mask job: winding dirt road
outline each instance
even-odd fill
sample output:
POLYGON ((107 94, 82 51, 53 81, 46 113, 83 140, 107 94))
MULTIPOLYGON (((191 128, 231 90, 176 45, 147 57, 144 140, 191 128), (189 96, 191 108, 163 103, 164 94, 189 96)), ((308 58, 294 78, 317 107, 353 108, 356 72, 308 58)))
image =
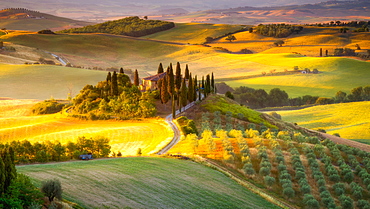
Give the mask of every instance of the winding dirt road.
MULTIPOLYGON (((168 144, 158 152, 155 154, 160 155, 164 154, 167 152, 175 145, 179 142, 181 137, 181 133, 179 129, 175 123, 173 122, 173 118, 171 113, 170 115, 166 116, 165 120, 173 130, 174 132, 174 136, 171 142, 168 144)), ((194 106, 195 104, 195 102, 191 102, 193 103, 189 103, 189 104, 180 110, 184 111, 194 106)), ((177 115, 181 113, 178 109, 175 114, 177 115)))

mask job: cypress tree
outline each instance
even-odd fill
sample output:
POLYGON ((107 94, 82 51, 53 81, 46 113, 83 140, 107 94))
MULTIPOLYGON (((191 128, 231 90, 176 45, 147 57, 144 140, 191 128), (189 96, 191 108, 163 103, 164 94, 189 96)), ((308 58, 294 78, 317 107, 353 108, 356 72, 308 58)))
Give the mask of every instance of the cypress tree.
POLYGON ((189 75, 188 84, 188 90, 187 99, 189 102, 190 103, 194 101, 194 94, 193 90, 194 92, 193 80, 191 76, 191 74, 189 75))
POLYGON ((212 71, 211 80, 211 92, 213 93, 217 92, 215 90, 214 75, 212 71))
MULTIPOLYGON (((180 95, 181 101, 181 106, 185 107, 187 104, 187 96, 188 94, 186 84, 185 79, 182 79, 181 90, 181 97, 180 95)), ((180 110, 181 112, 181 107, 180 110)))
POLYGON ((171 96, 174 95, 174 77, 172 67, 169 68, 169 74, 168 72, 167 77, 168 88, 167 90, 168 92, 171 96))
POLYGON ((196 101, 197 99, 197 88, 198 90, 197 76, 195 76, 193 84, 194 84, 193 90, 194 96, 193 101, 196 101))
POLYGON ((189 73, 188 64, 186 64, 185 73, 185 79, 189 79, 190 74, 189 73))
POLYGON ((124 74, 124 71, 122 67, 121 67, 119 72, 120 74, 124 74))
POLYGON ((5 192, 4 186, 5 180, 5 166, 2 158, 0 156, 0 195, 5 192))
POLYGON ((198 89, 198 98, 200 102, 202 98, 201 97, 201 87, 199 82, 198 89))
POLYGON ((160 63, 157 71, 157 74, 163 73, 164 71, 162 63, 160 63))
POLYGON ((118 85, 117 78, 117 74, 114 70, 112 77, 111 88, 111 95, 114 96, 118 96, 118 85))
POLYGON ((206 77, 206 82, 205 91, 207 92, 207 96, 211 91, 211 87, 210 76, 209 73, 206 77))
POLYGON ((12 158, 10 154, 11 152, 10 148, 6 149, 8 150, 4 150, 3 156, 4 168, 5 179, 4 184, 4 191, 8 191, 7 190, 10 185, 12 181, 12 180, 16 178, 16 169, 14 164, 14 160, 12 162, 12 159, 14 159, 14 156, 12 158))
POLYGON ((108 72, 108 74, 106 80, 106 81, 108 85, 110 83, 112 78, 111 77, 111 72, 108 72))
POLYGON ((172 118, 175 119, 176 117, 176 112, 175 105, 174 96, 173 94, 171 98, 173 99, 171 99, 172 103, 172 118))
POLYGON ((178 61, 176 67, 175 82, 175 88, 178 90, 180 90, 181 86, 181 79, 182 81, 181 74, 181 69, 180 64, 178 61))
POLYGON ((161 94, 161 101, 163 105, 163 103, 166 104, 168 102, 169 98, 169 94, 167 89, 168 87, 167 80, 165 76, 162 81, 161 94))
POLYGON ((136 68, 134 75, 134 84, 135 86, 139 86, 139 77, 137 69, 136 68))
POLYGON ((204 75, 203 77, 202 75, 202 80, 201 87, 204 97, 206 96, 205 87, 204 75))

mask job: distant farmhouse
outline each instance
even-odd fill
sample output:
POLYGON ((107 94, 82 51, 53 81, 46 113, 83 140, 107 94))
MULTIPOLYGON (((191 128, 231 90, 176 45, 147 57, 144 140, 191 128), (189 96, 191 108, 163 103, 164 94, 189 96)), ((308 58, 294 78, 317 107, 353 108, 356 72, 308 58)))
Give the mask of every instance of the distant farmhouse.
POLYGON ((142 79, 142 84, 140 86, 140 90, 144 91, 155 90, 159 89, 158 85, 158 81, 166 76, 166 72, 165 72, 158 74, 143 78, 142 79))

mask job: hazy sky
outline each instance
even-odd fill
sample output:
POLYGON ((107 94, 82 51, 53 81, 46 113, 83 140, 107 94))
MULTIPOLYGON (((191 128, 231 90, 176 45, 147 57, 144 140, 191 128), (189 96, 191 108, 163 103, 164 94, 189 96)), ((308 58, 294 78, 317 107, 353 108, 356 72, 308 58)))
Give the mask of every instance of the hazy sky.
POLYGON ((21 7, 66 17, 81 19, 85 17, 102 17, 122 15, 144 15, 161 14, 161 12, 176 9, 182 9, 190 12, 213 9, 223 9, 248 6, 270 6, 315 3, 321 2, 327 0, 233 0, 169 0, 118 0, 31 0, 0 0, 0 4, 2 8, 17 7, 21 7))

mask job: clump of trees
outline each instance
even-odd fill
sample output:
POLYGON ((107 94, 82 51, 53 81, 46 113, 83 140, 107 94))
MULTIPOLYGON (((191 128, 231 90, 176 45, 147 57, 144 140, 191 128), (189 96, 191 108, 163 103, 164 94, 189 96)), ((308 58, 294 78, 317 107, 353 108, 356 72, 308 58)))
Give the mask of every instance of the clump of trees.
MULTIPOLYGON (((113 74, 109 71, 105 81, 101 81, 96 86, 90 85, 86 85, 73 100, 72 111, 75 117, 79 117, 93 120, 100 119, 110 119, 112 115, 121 119, 142 118, 152 117, 156 115, 156 110, 154 102, 154 96, 152 92, 142 92, 138 89, 138 77, 133 80, 137 81, 134 85, 126 74, 122 70, 119 74, 114 71, 113 74)), ((135 76, 139 76, 136 72, 135 76)))
POLYGON ((98 136, 93 138, 87 138, 82 136, 77 139, 77 142, 72 142, 70 141, 65 144, 62 144, 58 141, 55 142, 49 141, 31 143, 27 140, 19 141, 13 141, 6 145, 0 144, 1 147, 11 146, 14 157, 14 163, 18 164, 37 163, 44 163, 52 161, 65 161, 73 159, 78 159, 79 155, 91 153, 94 158, 108 157, 110 153, 111 148, 109 144, 109 139, 105 137, 98 136))
POLYGON ((281 38, 287 37, 293 33, 297 33, 297 34, 303 30, 303 27, 301 26, 296 26, 288 24, 270 24, 266 25, 260 24, 255 28, 255 32, 261 35, 272 37, 281 38))
POLYGON ((242 104, 247 105, 252 108, 278 107, 287 106, 294 106, 311 105, 316 104, 321 105, 337 103, 349 102, 364 101, 370 101, 370 86, 360 87, 353 88, 349 94, 342 91, 338 91, 334 97, 323 97, 307 95, 300 97, 293 98, 289 98, 289 95, 285 91, 278 88, 271 89, 268 94, 264 89, 256 89, 244 86, 240 86, 235 89, 232 94, 236 101, 242 104))
POLYGON ((140 19, 137 15, 132 17, 129 17, 118 20, 104 22, 99 24, 86 26, 81 28, 76 28, 68 29, 60 31, 62 33, 106 33, 120 35, 125 35, 129 36, 138 37, 147 35, 162 31, 175 27, 175 24, 172 22, 153 20, 140 19))
POLYGON ((36 33, 41 34, 54 34, 52 35, 56 34, 52 31, 48 29, 44 30, 41 30, 36 33))
POLYGON ((51 114, 59 112, 65 107, 65 104, 59 103, 55 100, 51 99, 53 100, 46 100, 42 102, 35 104, 32 108, 32 113, 36 115, 47 114, 51 114))
POLYGON ((193 120, 191 120, 184 116, 180 116, 182 117, 177 118, 177 122, 179 125, 182 131, 185 135, 192 134, 196 134, 197 136, 198 132, 196 126, 193 120))
POLYGON ((355 50, 347 48, 336 48, 334 51, 334 56, 356 56, 355 50))

